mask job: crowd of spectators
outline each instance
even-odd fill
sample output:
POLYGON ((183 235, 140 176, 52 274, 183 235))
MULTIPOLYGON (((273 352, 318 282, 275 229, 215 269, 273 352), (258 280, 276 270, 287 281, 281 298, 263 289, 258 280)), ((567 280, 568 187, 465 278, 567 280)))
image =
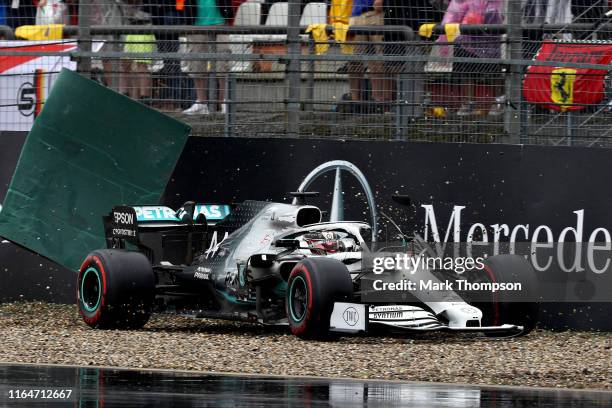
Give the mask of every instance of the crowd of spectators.
MULTIPOLYGON (((225 113, 224 76, 230 69, 227 61, 185 60, 170 59, 158 61, 144 58, 118 61, 109 59, 102 60, 101 81, 108 85, 114 84, 121 92, 165 110, 180 110, 189 115, 204 115, 211 111, 210 101, 219 101, 219 110, 225 113), (210 84, 217 93, 213 96, 209 90, 210 84), (154 76, 157 85, 151 85, 154 76)), ((461 24, 497 24, 505 22, 505 0, 328 0, 329 23, 368 26, 407 26, 417 33, 424 23, 461 24)), ((91 25, 153 24, 165 26, 182 25, 211 26, 231 24, 235 12, 245 0, 87 0, 91 5, 91 25)), ((346 97, 353 113, 384 113, 392 110, 395 88, 394 78, 404 65, 398 61, 384 63, 384 55, 404 55, 406 51, 401 32, 390 31, 355 35, 346 39, 355 43, 354 54, 382 57, 351 62, 344 67, 349 79, 350 90, 346 97)), ((467 102, 457 109, 457 115, 470 114, 477 110, 485 110, 501 97, 501 84, 480 78, 473 81, 463 79, 486 72, 501 72, 500 65, 476 63, 479 58, 501 58, 501 41, 498 35, 464 35, 449 32, 436 38, 437 56, 468 58, 475 61, 454 63, 451 70, 463 81, 456 86, 457 99, 467 102)), ((131 34, 123 37, 103 36, 95 39, 104 43, 102 50, 146 54, 157 51, 161 53, 228 53, 229 38, 224 35, 188 35, 183 42, 177 35, 131 34)), ((16 26, 49 23, 78 24, 78 0, 0 0, 0 25, 16 26)), ((523 23, 585 22, 595 24, 610 10, 609 0, 521 0, 523 23)), ((263 20, 272 3, 278 0, 266 0, 263 4, 263 20)), ((588 38, 590 33, 584 32, 577 38, 588 38)))
MULTIPOLYGON (((401 71, 402 63, 385 62, 383 55, 404 55, 406 51, 404 33, 389 30, 373 35, 356 35, 351 39, 356 42, 355 53, 359 54, 380 55, 380 59, 369 61, 365 64, 357 62, 349 64, 350 99, 353 103, 351 110, 360 113, 384 113, 392 110, 389 102, 395 99, 395 86, 394 75, 401 71), (364 75, 367 71, 371 93, 367 94, 363 91, 368 83, 364 75), (368 103, 360 103, 365 99, 369 99, 368 103)), ((414 33, 418 32, 421 24, 441 21, 444 14, 443 10, 446 5, 428 0, 352 0, 351 16, 349 20, 349 25, 378 26, 403 26, 410 27, 414 33)))

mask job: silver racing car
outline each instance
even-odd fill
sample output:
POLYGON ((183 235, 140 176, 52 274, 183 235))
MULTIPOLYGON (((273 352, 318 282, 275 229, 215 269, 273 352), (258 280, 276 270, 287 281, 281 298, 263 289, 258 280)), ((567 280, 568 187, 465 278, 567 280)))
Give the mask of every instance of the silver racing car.
MULTIPOLYGON (((398 299, 387 300, 377 292, 373 282, 381 276, 372 273, 372 258, 376 255, 370 226, 362 222, 323 222, 320 209, 311 205, 246 201, 235 206, 187 203, 177 211, 161 206, 117 206, 104 219, 107 247, 88 254, 78 273, 78 306, 85 322, 93 328, 138 328, 144 326, 152 312, 177 313, 190 316, 255 322, 266 325, 288 325, 292 333, 302 338, 325 338, 332 332, 355 333, 372 331, 375 327, 417 332, 440 330, 463 332, 481 332, 491 336, 521 335, 530 332, 537 322, 538 304, 531 302, 511 302, 498 292, 489 299, 472 301, 457 291, 447 290, 432 298, 431 292, 416 291, 398 299)), ((532 267, 520 256, 500 255, 485 259, 486 280, 498 282, 521 280, 533 275, 532 267)), ((411 279, 427 279, 435 283, 445 279, 438 271, 421 268, 411 279)), ((417 256, 417 248, 427 245, 416 238, 409 246, 393 250, 417 256)))

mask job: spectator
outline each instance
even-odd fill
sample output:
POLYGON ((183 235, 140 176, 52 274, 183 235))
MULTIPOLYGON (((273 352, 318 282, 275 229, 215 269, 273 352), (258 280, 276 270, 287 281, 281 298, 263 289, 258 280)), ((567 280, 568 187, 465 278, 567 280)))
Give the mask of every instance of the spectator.
POLYGON ((229 25, 234 25, 234 18, 240 6, 248 0, 229 0, 229 4, 231 8, 231 12, 232 16, 228 19, 227 15, 225 17, 228 21, 229 25))
POLYGON ((5 9, 6 17, 6 24, 14 29, 23 25, 35 25, 36 5, 35 0, 2 0, 6 7, 5 9))
MULTIPOLYGON (((180 60, 174 59, 164 59, 162 70, 155 75, 156 87, 156 94, 154 99, 159 102, 158 108, 165 111, 183 110, 183 101, 191 98, 192 84, 181 71, 180 60)), ((151 14, 153 25, 171 26, 182 25, 191 25, 195 24, 196 8, 196 0, 146 0, 145 10, 151 14)), ((178 53, 180 44, 178 34, 164 34, 157 37, 157 48, 160 53, 178 53)))
POLYGON ((349 24, 349 20, 352 13, 353 0, 331 0, 331 4, 329 14, 329 24, 341 23, 342 24, 349 24))
MULTIPOLYGON (((521 6, 522 10, 522 24, 568 24, 572 23, 571 0, 552 0, 548 1, 538 0, 522 0, 521 6)), ((548 38, 555 37, 562 40, 572 40, 572 33, 565 32, 549 33, 545 33, 538 31, 529 31, 523 38, 523 59, 531 59, 535 56, 543 38, 548 38)))
MULTIPOLYGON (((349 22, 352 12, 353 4, 353 0, 331 0, 331 3, 328 16, 328 24, 333 25, 334 27, 334 36, 341 35, 343 36, 340 38, 336 38, 336 41, 343 43, 345 42, 348 29, 343 29, 339 27, 350 25, 349 22)), ((344 44, 344 49, 342 46, 341 49, 343 54, 352 54, 353 46, 351 45, 344 44)), ((342 74, 348 73, 349 62, 338 68, 337 73, 342 74)), ((343 95, 343 100, 350 99, 350 93, 343 95)))
MULTIPOLYGON (((118 26, 123 24, 123 12, 121 3, 109 0, 87 0, 91 2, 91 16, 90 21, 91 25, 112 26, 118 26)), ((94 39, 96 41, 105 41, 99 52, 115 52, 119 51, 119 41, 115 39, 111 34, 106 36, 99 36, 94 39)), ((103 72, 102 77, 103 83, 107 86, 113 86, 113 74, 115 70, 112 59, 102 59, 103 72)))
MULTIPOLYGON (((146 105, 150 105, 151 101, 151 78, 150 67, 153 61, 149 58, 144 58, 140 59, 125 59, 121 60, 122 72, 119 83, 119 91, 124 94, 138 100, 146 105)), ((156 39, 154 35, 150 34, 129 34, 125 36, 124 52, 129 53, 135 53, 150 54, 156 51, 156 39)), ((151 22, 150 15, 140 9, 140 5, 135 3, 125 9, 130 11, 129 22, 134 25, 145 25, 151 22)))
MULTIPOLYGON (((348 24, 351 26, 382 26, 384 23, 382 10, 383 0, 354 0, 353 5, 352 14, 348 24)), ((371 89, 371 98, 377 111, 382 110, 386 95, 384 90, 385 82, 384 64, 382 60, 366 61, 371 89)), ((367 69, 362 62, 352 61, 348 68, 351 101, 355 102, 365 100, 364 76, 367 69)), ((377 34, 369 34, 363 35, 359 34, 354 36, 356 54, 383 54, 383 35, 377 34)), ((359 111, 363 111, 364 105, 352 105, 359 111)))
MULTIPOLYGON (((149 68, 152 63, 151 58, 143 58, 141 59, 128 59, 122 60, 122 73, 119 83, 119 88, 120 92, 147 105, 151 104, 151 75, 149 68)), ((124 46, 124 52, 129 53, 140 53, 147 54, 155 51, 155 36, 148 34, 131 34, 126 36, 126 42, 124 46)))
MULTIPOLYGON (((406 26, 411 28, 414 33, 418 33, 420 26, 426 23, 439 23, 442 21, 447 4, 444 0, 383 0, 384 22, 385 26, 406 26)), ((398 32, 386 31, 384 35, 385 47, 385 55, 391 55, 395 56, 406 55, 409 47, 400 43, 406 40, 405 36, 398 32)), ((385 62, 385 69, 388 74, 388 78, 384 86, 386 94, 385 99, 392 100, 395 86, 392 76, 400 72, 404 66, 404 62, 393 61, 385 62)), ((425 47, 412 47, 412 53, 421 53, 425 47)))
MULTIPOLYGON (((205 115, 210 113, 208 102, 208 90, 207 85, 210 73, 214 71, 218 73, 227 73, 228 69, 228 61, 207 61, 200 59, 186 61, 187 70, 194 81, 196 95, 196 99, 192 106, 182 112, 189 115, 205 115)), ((197 34, 187 36, 187 51, 190 53, 214 53, 229 52, 228 40, 227 35, 197 34), (214 43, 218 40, 217 44, 214 43)), ((202 26, 213 26, 225 24, 225 20, 215 0, 197 0, 197 16, 195 21, 195 25, 202 26)), ((222 100, 224 93, 224 81, 220 79, 218 88, 219 92, 219 97, 213 97, 213 100, 222 100)), ((221 110, 223 114, 226 110, 225 103, 221 103, 221 110)))
POLYGON ((443 20, 445 6, 443 5, 444 1, 420 0, 383 0, 384 16, 385 25, 401 25, 410 27, 417 34, 422 23, 439 23, 443 20))
MULTIPOLYGON (((498 74, 501 70, 498 64, 486 64, 475 62, 453 62, 453 73, 459 74, 459 99, 464 102, 456 114, 460 116, 467 116, 477 114, 490 107, 495 100, 495 96, 500 93, 501 85, 496 83, 492 75, 487 76, 486 74, 498 74)), ((499 24, 503 23, 502 8, 503 0, 451 0, 442 22, 444 24, 458 23, 463 24, 499 24)), ((454 41, 454 57, 475 59, 482 58, 501 58, 499 36, 485 35, 459 35, 454 41)), ((453 49, 450 45, 439 45, 441 56, 451 57, 453 49)), ((437 39, 441 44, 450 40, 444 35, 437 39)))
POLYGON ((37 9, 35 20, 36 25, 65 24, 69 24, 70 18, 67 4, 61 0, 38 0, 37 9))
MULTIPOLYGON (((597 24, 606 20, 605 15, 610 9, 610 4, 608 4, 608 0, 571 0, 571 14, 573 15, 573 19, 572 23, 585 23, 592 24, 594 29, 597 24)), ((593 30, 587 30, 581 33, 576 33, 575 38, 578 39, 604 39, 609 37, 603 29, 599 31, 600 36, 597 38, 592 38, 593 30)))
POLYGON ((608 0, 571 0, 571 13, 573 16, 573 23, 588 23, 593 24, 598 22, 603 18, 605 13, 610 10, 610 5, 608 4, 608 0))

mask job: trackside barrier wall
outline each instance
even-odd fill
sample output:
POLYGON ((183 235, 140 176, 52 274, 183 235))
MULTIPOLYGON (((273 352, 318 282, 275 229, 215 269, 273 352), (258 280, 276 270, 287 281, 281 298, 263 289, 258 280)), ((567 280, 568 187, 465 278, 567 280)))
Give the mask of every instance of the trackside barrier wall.
MULTIPOLYGON (((585 241, 596 231, 600 231, 598 242, 606 239, 603 230, 610 231, 608 172, 610 153, 607 149, 525 146, 367 141, 342 141, 248 138, 205 138, 191 137, 188 141, 161 199, 162 204, 177 207, 187 200, 227 203, 251 199, 289 202, 288 191, 294 191, 315 167, 340 160, 351 163, 363 173, 371 190, 377 213, 382 211, 396 221, 405 233, 418 232, 431 241, 434 219, 442 238, 449 231, 449 240, 455 240, 455 232, 448 225, 457 226, 458 242, 466 240, 470 229, 478 223, 487 229, 490 239, 494 239, 493 226, 505 225, 509 228, 500 241, 507 241, 507 235, 514 233, 517 241, 531 241, 536 233, 549 230, 554 242, 562 235, 585 241), (412 205, 406 209, 398 206, 389 199, 394 193, 411 197, 412 205)), ((0 299, 5 300, 42 300, 70 302, 74 299, 71 272, 8 242, 0 245, 0 299)), ((551 328, 610 330, 610 303, 544 304, 543 326, 551 328)), ((371 212, 363 185, 347 172, 340 171, 344 219, 371 221, 371 212)), ((19 135, 2 133, 0 137, 3 156, 0 186, 6 186, 22 142, 19 135)), ((329 213, 334 185, 336 164, 330 164, 327 172, 311 182, 309 190, 321 192, 321 196, 310 201, 329 213)), ((65 205, 71 196, 50 191, 43 196, 55 200, 48 210, 65 205)), ((100 217, 109 209, 92 207, 87 214, 93 224, 101 224, 100 217)), ((379 233, 382 239, 393 239, 389 225, 380 220, 379 233)), ((118 199, 110 196, 98 197, 110 205, 118 199)), ((85 255, 74 252, 75 259, 85 255)))
MULTIPOLYGON (((164 195, 163 204, 176 207, 188 200, 226 202, 240 202, 247 199, 289 202, 288 191, 296 191, 306 176, 319 165, 338 160, 348 161, 362 171, 372 190, 377 212, 383 212, 397 222, 405 233, 418 232, 431 242, 433 217, 442 240, 449 229, 449 241, 454 240, 454 225, 459 227, 457 242, 465 242, 471 227, 479 222, 487 229, 490 242, 494 239, 493 226, 505 224, 509 232, 499 240, 508 242, 508 235, 513 233, 517 242, 530 242, 536 232, 539 238, 545 238, 543 231, 549 229, 555 242, 565 229, 566 240, 574 240, 571 230, 581 231, 582 239, 585 243, 597 228, 612 230, 609 208, 608 169, 612 157, 607 149, 530 146, 364 141, 329 141, 325 140, 192 138, 188 142, 164 195), (401 208, 390 199, 394 193, 410 196, 413 204, 408 208, 401 208), (449 227, 453 217, 456 223, 449 227)), ((544 323, 547 327, 612 330, 609 315, 612 311, 612 303, 571 304, 545 304, 544 323)), ((359 181, 346 171, 341 171, 341 183, 345 219, 371 221, 371 212, 365 192, 359 181)), ((321 192, 320 198, 308 200, 330 214, 336 167, 331 164, 329 170, 312 182, 308 190, 321 192)), ((378 213, 380 237, 393 241, 393 227, 385 223, 378 213)), ((598 236, 597 242, 604 241, 603 234, 598 236)))
MULTIPOLYGON (((460 239, 464 241, 469 227, 478 222, 490 229, 492 224, 507 224, 510 229, 526 227, 530 238, 540 225, 549 226, 555 240, 565 228, 575 228, 581 219, 585 238, 596 228, 612 228, 606 203, 610 201, 606 169, 611 158, 607 150, 537 146, 521 147, 516 146, 431 143, 339 142, 317 140, 192 138, 188 142, 162 198, 162 203, 175 207, 190 199, 198 201, 233 202, 249 199, 288 201, 287 191, 294 191, 313 168, 328 161, 342 159, 355 164, 364 174, 373 192, 377 207, 393 218, 407 232, 415 231, 423 234, 427 223, 431 235, 431 220, 425 221, 427 207, 432 210, 441 234, 446 233, 452 213, 460 207, 460 239), (398 193, 409 195, 413 203, 409 209, 398 208, 389 197, 398 193)), ((74 301, 73 272, 9 242, 0 243, 0 301, 35 300, 69 303, 74 301)), ((612 311, 610 303, 548 304, 544 306, 543 325, 550 328, 611 330, 609 315, 612 311)), ((361 185, 346 172, 342 172, 345 218, 370 221, 370 213, 361 185)), ((0 133, 3 160, 0 164, 0 201, 3 198, 26 135, 0 133)), ((334 180, 333 171, 313 181, 310 190, 322 192, 320 198, 310 201, 329 211, 334 180)), ((388 233, 388 226, 381 223, 381 233, 388 233)), ((93 214, 97 220, 102 214, 93 214)))

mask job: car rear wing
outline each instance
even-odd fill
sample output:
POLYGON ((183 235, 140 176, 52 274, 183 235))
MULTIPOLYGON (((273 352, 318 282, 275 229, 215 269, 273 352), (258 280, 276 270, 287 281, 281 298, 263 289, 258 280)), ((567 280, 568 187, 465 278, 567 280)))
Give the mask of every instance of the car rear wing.
POLYGON ((124 239, 134 242, 138 242, 138 230, 144 228, 184 227, 205 224, 212 227, 226 218, 231 213, 231 206, 224 204, 203 204, 187 203, 176 211, 167 206, 155 205, 133 206, 115 206, 109 215, 103 217, 106 237, 124 239), (190 209, 192 213, 190 218, 189 215, 190 209))
POLYGON ((188 263, 194 253, 198 252, 206 242, 207 230, 226 218, 232 209, 229 205, 217 204, 197 204, 193 202, 187 202, 177 211, 165 206, 115 206, 109 214, 103 217, 105 236, 108 248, 127 248, 126 244, 130 244, 146 254, 154 264, 164 260, 171 260, 182 263, 188 263))
POLYGON ((173 224, 188 224, 192 221, 197 223, 205 220, 207 225, 211 226, 225 219, 231 213, 231 206, 224 204, 205 204, 187 203, 176 211, 166 206, 154 206, 150 205, 144 206, 133 206, 136 214, 136 219, 140 226, 155 225, 160 223, 173 224), (191 218, 185 217, 189 212, 187 207, 193 207, 191 218))

